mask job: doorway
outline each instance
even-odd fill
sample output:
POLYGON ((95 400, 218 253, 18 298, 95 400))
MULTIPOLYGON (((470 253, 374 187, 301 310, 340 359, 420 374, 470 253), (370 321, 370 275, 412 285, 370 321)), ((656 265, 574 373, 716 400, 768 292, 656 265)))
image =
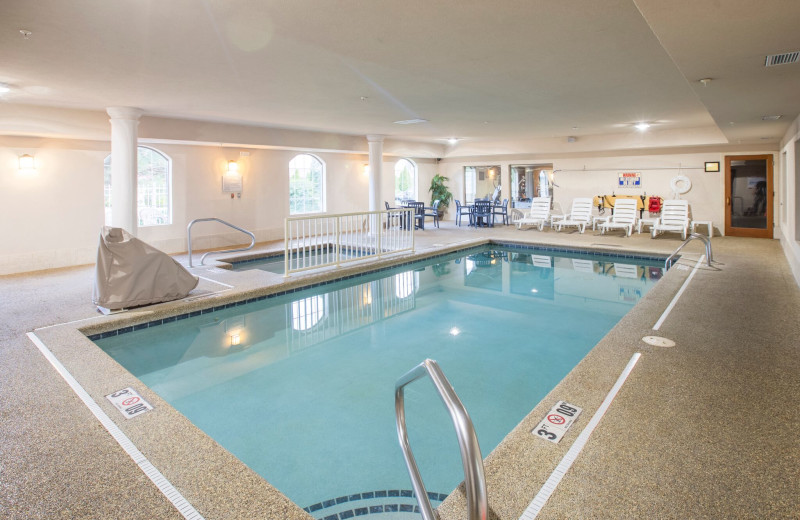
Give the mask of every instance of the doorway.
POLYGON ((773 155, 745 155, 743 156, 725 156, 725 235, 732 236, 763 238, 773 238, 773 155))

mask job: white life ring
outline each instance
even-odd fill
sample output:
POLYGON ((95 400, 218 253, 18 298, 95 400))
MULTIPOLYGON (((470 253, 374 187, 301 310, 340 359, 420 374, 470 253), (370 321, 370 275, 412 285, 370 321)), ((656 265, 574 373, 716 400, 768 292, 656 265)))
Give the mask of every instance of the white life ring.
POLYGON ((691 189, 692 185, 690 180, 687 176, 679 175, 671 180, 670 185, 672 189, 675 194, 680 195, 687 193, 691 189))

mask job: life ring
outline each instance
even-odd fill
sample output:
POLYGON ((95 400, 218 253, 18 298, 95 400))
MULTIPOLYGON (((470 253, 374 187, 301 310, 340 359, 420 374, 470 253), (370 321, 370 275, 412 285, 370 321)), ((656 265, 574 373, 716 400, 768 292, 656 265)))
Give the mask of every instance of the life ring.
POLYGON ((672 179, 670 183, 672 190, 675 194, 681 195, 686 193, 691 190, 692 185, 690 180, 687 176, 679 175, 672 179))

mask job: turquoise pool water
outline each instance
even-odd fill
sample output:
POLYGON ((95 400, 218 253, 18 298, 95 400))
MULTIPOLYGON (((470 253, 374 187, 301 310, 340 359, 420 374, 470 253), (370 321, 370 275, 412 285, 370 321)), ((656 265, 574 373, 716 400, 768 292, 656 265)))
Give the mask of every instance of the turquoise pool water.
MULTIPOLYGON (((654 261, 495 247, 464 252, 217 311, 187 317, 100 339, 93 338, 105 351, 233 454, 317 518, 328 516, 325 504, 381 489, 398 496, 411 488, 397 440, 394 413, 394 381, 427 357, 437 360, 472 417, 484 458, 527 413, 548 393, 661 277, 662 270, 654 261)), ((406 407, 410 441, 428 490, 445 496, 463 479, 457 443, 450 420, 427 378, 406 387, 406 407)))

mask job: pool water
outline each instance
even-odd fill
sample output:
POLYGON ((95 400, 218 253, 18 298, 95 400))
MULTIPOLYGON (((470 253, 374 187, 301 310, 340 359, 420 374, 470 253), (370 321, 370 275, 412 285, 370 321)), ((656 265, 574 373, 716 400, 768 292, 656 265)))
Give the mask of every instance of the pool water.
MULTIPOLYGON (((525 249, 493 247, 459 253, 356 278, 97 340, 103 349, 190 420, 299 505, 320 519, 330 514, 322 505, 381 489, 397 497, 411 488, 395 431, 394 390, 396 379, 428 357, 437 360, 473 419, 484 458, 662 276, 656 262, 580 254, 571 256, 525 249)), ((463 480, 459 450, 451 422, 429 379, 423 379, 405 387, 406 411, 410 442, 428 491, 447 495, 463 480)))

